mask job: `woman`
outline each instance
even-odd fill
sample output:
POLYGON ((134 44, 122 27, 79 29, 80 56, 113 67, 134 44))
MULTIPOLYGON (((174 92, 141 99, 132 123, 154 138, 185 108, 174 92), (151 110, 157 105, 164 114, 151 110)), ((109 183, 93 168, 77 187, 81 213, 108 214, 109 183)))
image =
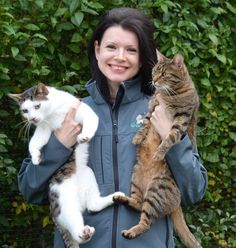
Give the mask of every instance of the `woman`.
MULTIPOLYGON (((155 45, 153 39, 153 27, 145 16, 137 10, 128 8, 118 8, 110 11, 103 17, 93 35, 89 49, 89 55, 92 78, 86 86, 90 96, 85 98, 84 102, 91 106, 100 118, 99 127, 94 138, 91 140, 89 165, 94 171, 102 195, 106 195, 116 191, 121 191, 128 195, 130 194, 130 188, 132 169, 136 159, 135 147, 132 143, 132 138, 139 128, 141 124, 140 120, 144 117, 148 110, 148 102, 152 92, 148 86, 151 79, 152 66, 156 61, 155 45)), ((80 246, 87 248, 151 248, 174 247, 172 223, 168 217, 159 218, 152 226, 148 232, 133 240, 128 240, 122 237, 121 231, 138 223, 140 214, 121 205, 115 205, 95 214, 84 213, 85 223, 96 228, 96 232, 93 237, 88 243, 80 246)), ((74 122, 73 118, 75 111, 75 107, 67 115, 62 127, 53 134, 48 143, 42 150, 42 160, 40 166, 33 166, 30 158, 24 159, 19 175, 19 189, 29 202, 40 204, 47 202, 48 181, 55 171, 67 161, 72 151, 72 148, 76 141, 76 136, 80 131, 80 127, 74 122)), ((181 191, 183 205, 192 205, 203 197, 207 183, 207 175, 206 171, 199 161, 199 156, 197 152, 192 150, 191 143, 187 135, 169 151, 166 158, 174 177, 181 191)), ((172 119, 165 110, 165 106, 160 98, 160 106, 153 112, 151 121, 155 128, 160 134, 163 139, 172 127, 172 119)), ((59 248, 64 247, 63 242, 58 232, 55 232, 54 247, 59 248)))

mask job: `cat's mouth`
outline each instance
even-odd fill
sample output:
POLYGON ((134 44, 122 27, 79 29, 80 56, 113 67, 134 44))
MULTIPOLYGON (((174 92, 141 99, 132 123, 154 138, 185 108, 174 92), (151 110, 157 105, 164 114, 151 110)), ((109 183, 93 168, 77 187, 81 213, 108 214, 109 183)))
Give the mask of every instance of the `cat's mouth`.
POLYGON ((31 124, 37 124, 41 121, 38 119, 34 118, 27 121, 31 124))

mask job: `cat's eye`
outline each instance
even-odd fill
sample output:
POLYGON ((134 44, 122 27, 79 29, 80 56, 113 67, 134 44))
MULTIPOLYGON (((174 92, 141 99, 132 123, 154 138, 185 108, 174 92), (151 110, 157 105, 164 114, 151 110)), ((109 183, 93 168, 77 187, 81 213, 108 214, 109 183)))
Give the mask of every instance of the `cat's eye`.
POLYGON ((22 113, 24 113, 24 114, 28 113, 28 110, 26 109, 22 109, 22 113))
POLYGON ((36 110, 40 108, 40 104, 36 105, 34 107, 36 110))

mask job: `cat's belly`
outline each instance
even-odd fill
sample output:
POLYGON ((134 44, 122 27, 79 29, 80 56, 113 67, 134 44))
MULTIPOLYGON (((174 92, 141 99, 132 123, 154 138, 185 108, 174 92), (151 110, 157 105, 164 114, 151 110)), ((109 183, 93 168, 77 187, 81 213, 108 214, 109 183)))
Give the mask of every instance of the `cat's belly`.
POLYGON ((50 190, 58 192, 60 205, 63 206, 67 207, 65 203, 76 205, 80 211, 84 211, 86 208, 87 204, 86 200, 87 200, 88 191, 89 192, 93 189, 98 190, 98 188, 96 180, 93 171, 88 167, 87 166, 80 168, 76 168, 76 173, 72 175, 68 178, 64 179, 64 181, 59 184, 55 183, 56 184, 51 185, 50 190))

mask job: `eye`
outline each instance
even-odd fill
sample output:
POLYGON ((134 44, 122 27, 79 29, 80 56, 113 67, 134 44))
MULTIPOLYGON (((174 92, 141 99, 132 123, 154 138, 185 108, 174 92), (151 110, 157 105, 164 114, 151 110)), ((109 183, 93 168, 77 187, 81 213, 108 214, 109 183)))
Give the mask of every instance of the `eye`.
POLYGON ((26 109, 22 109, 22 111, 24 114, 29 112, 28 111, 27 109, 26 109))
POLYGON ((115 50, 116 48, 116 46, 112 44, 110 44, 106 46, 109 50, 115 50))
POLYGON ((128 48, 127 51, 131 53, 137 53, 137 49, 135 48, 128 48))
POLYGON ((34 107, 36 110, 40 108, 41 104, 37 104, 39 105, 35 105, 34 107))

